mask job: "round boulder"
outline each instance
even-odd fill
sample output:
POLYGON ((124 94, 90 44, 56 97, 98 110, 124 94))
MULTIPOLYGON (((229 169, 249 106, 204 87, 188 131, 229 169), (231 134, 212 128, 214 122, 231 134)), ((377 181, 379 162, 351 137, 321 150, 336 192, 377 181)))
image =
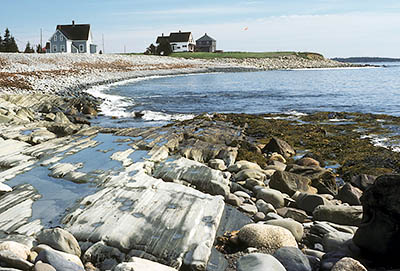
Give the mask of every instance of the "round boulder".
POLYGON ((290 231, 282 227, 272 225, 256 224, 249 224, 243 227, 242 227, 238 234, 238 237, 240 241, 250 247, 264 248, 270 253, 274 253, 278 249, 282 247, 287 246, 297 247, 297 243, 294 237, 290 231))
POLYGON ((302 224, 298 222, 291 219, 277 219, 275 220, 269 220, 265 222, 265 224, 279 226, 284 228, 288 230, 292 233, 296 240, 296 241, 300 242, 302 240, 304 232, 304 229, 302 224))
POLYGON ((73 254, 79 257, 81 256, 81 250, 79 244, 73 235, 67 231, 63 229, 59 228, 52 229, 46 229, 41 231, 37 236, 37 238, 40 244, 44 244, 48 245, 56 250, 62 251, 71 254, 73 254))
POLYGON ((356 260, 349 257, 344 257, 335 264, 331 270, 332 271, 367 271, 367 270, 361 263, 356 260))

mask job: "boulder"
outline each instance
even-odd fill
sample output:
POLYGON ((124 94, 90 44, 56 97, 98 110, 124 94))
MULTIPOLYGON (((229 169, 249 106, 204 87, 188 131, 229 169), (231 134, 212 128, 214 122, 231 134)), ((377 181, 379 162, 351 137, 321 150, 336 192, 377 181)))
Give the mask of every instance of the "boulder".
POLYGON ((10 251, 13 253, 19 258, 26 260, 28 260, 28 256, 30 255, 30 248, 27 246, 23 244, 15 242, 16 241, 1 241, 0 244, 0 251, 10 251))
POLYGON ((262 170, 254 169, 244 169, 235 174, 235 181, 239 182, 247 179, 255 179, 262 182, 266 179, 266 176, 262 170))
POLYGON ((283 207, 285 203, 283 194, 279 191, 274 189, 270 189, 265 188, 257 190, 256 194, 256 198, 259 199, 261 199, 268 203, 272 204, 274 208, 279 208, 283 207))
POLYGON ((40 261, 37 261, 35 265, 33 271, 57 271, 54 267, 46 263, 44 263, 40 261))
POLYGON ((111 247, 107 245, 102 241, 96 243, 86 250, 83 256, 84 262, 90 262, 102 270, 110 270, 119 263, 124 261, 125 257, 125 254, 121 252, 116 248, 111 247))
POLYGON ((283 247, 279 249, 272 255, 279 260, 286 269, 288 271, 312 271, 312 268, 306 255, 304 255, 302 251, 299 249, 295 247, 283 247))
POLYGON ((320 195, 314 194, 303 193, 299 193, 296 197, 295 199, 296 201, 296 205, 301 209, 305 211, 309 214, 312 214, 316 207, 321 206, 330 205, 330 203, 327 199, 320 195))
POLYGON ((268 161, 278 161, 282 163, 286 164, 287 161, 286 160, 281 154, 274 152, 276 153, 272 153, 270 156, 269 154, 268 161))
POLYGON ((225 171, 227 168, 224 161, 221 159, 211 159, 208 163, 211 168, 216 170, 225 171))
POLYGON ((269 220, 264 223, 268 225, 272 225, 279 226, 285 228, 291 232, 294 237, 295 237, 296 241, 300 242, 302 240, 304 232, 304 229, 302 224, 298 222, 291 219, 276 219, 272 220, 269 220))
POLYGON ((132 257, 131 259, 130 257, 130 262, 124 262, 117 265, 113 270, 114 271, 140 271, 144 270, 149 271, 177 271, 174 268, 164 265, 148 260, 136 257, 132 257))
POLYGON ((39 244, 45 244, 51 247, 56 250, 65 252, 71 254, 73 254, 79 257, 81 256, 81 250, 79 244, 73 235, 67 231, 61 228, 55 228, 51 229, 45 229, 38 233, 37 237, 39 244))
POLYGON ((333 205, 321 205, 317 207, 313 212, 313 216, 314 220, 321 221, 327 221, 343 225, 357 226, 360 225, 362 217, 362 206, 347 206, 341 205, 337 206, 333 205))
POLYGON ((324 235, 322 240, 322 244, 324 247, 324 251, 327 252, 335 251, 345 246, 346 242, 347 242, 352 239, 354 235, 349 233, 339 232, 341 231, 334 231, 336 232, 331 232, 324 235))
POLYGON ((239 161, 238 161, 234 164, 230 166, 229 165, 228 171, 231 172, 236 173, 242 170, 249 169, 253 169, 261 171, 262 170, 260 166, 258 164, 251 162, 243 160, 239 161))
POLYGON ((265 153, 273 153, 275 152, 280 154, 284 156, 286 159, 292 156, 296 153, 294 149, 286 142, 285 141, 275 137, 273 137, 269 142, 263 149, 262 152, 265 153))
POLYGON ((50 247, 46 245, 40 245, 32 249, 39 253, 35 260, 35 264, 40 261, 48 264, 52 266, 57 270, 80 271, 84 271, 84 267, 80 259, 75 255, 70 254, 55 250, 50 247))
POLYGON ((290 246, 297 247, 296 241, 294 237, 290 231, 282 227, 272 225, 256 224, 248 224, 240 229, 238 236, 239 240, 243 243, 249 247, 263 248, 270 253, 274 253, 278 249, 285 246, 290 246))
POLYGON ((319 194, 327 194, 336 195, 338 191, 336 180, 337 175, 332 172, 331 170, 318 167, 303 166, 292 164, 286 170, 289 172, 303 176, 311 179, 311 185, 317 189, 319 194))
POLYGON ((267 254, 255 253, 251 253, 253 254, 246 255, 239 258, 237 262, 237 270, 240 271, 286 271, 285 267, 274 257, 271 255, 267 254))
POLYGON ((308 157, 304 157, 296 161, 296 165, 297 164, 301 166, 312 167, 318 167, 318 168, 320 167, 320 163, 316 160, 312 158, 308 157))
POLYGON ((287 193, 290 197, 297 191, 312 193, 315 193, 316 191, 310 187, 311 179, 295 174, 289 172, 281 171, 276 171, 272 176, 269 185, 272 188, 280 191, 283 193, 287 193))
POLYGON ((239 197, 236 195, 232 193, 231 193, 225 198, 225 202, 234 206, 241 206, 239 205, 243 204, 243 200, 239 197))
POLYGON ((276 213, 276 211, 274 207, 271 203, 268 203, 261 199, 259 199, 258 201, 257 199, 256 205, 258 210, 266 215, 271 212, 276 213))
POLYGON ((37 144, 53 139, 57 137, 54 133, 51 132, 46 129, 40 129, 35 131, 30 134, 30 142, 34 143, 32 144, 37 144))
POLYGON ((294 208, 287 207, 283 207, 276 210, 278 214, 285 218, 290 218, 300 223, 304 223, 305 221, 309 220, 307 213, 303 210, 298 209, 294 208))
POLYGON ((245 203, 240 206, 239 205, 239 210, 243 212, 247 213, 251 215, 255 215, 258 211, 257 207, 252 204, 245 203))
POLYGON ((344 184, 339 190, 337 197, 337 199, 341 200, 342 202, 347 203, 351 205, 361 205, 360 197, 362 196, 362 191, 359 189, 353 186, 349 183, 344 184))
POLYGON ((363 195, 360 199, 363 207, 363 219, 353 239, 354 243, 358 246, 365 255, 382 263, 390 264, 396 267, 400 267, 400 262, 398 259, 398 251, 400 251, 400 232, 399 228, 400 222, 400 175, 393 174, 379 176, 376 180, 375 183, 366 189, 363 195))
POLYGON ((25 259, 21 258, 15 254, 11 251, 7 250, 2 250, 4 251, 0 251, 0 263, 5 266, 8 267, 24 270, 30 270, 33 266, 34 265, 25 259))
POLYGON ((364 191, 369 187, 373 185, 377 177, 375 176, 363 174, 355 176, 354 175, 351 179, 350 183, 354 186, 358 188, 363 191, 364 191))
POLYGON ((331 270, 332 271, 367 271, 367 269, 358 261, 352 258, 348 257, 344 257, 335 264, 331 270))

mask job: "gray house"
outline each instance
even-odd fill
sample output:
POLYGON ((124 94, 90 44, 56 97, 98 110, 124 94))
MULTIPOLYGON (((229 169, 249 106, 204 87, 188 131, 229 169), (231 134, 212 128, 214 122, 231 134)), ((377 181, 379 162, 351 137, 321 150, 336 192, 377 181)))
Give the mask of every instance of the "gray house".
POLYGON ((76 24, 73 20, 71 25, 57 25, 55 33, 51 37, 49 41, 49 50, 45 51, 48 53, 96 53, 97 49, 97 45, 93 44, 91 31, 90 30, 90 24, 76 24))
POLYGON ((215 52, 216 50, 216 40, 207 35, 207 33, 205 33, 205 35, 197 40, 196 41, 196 51, 201 52, 215 52))

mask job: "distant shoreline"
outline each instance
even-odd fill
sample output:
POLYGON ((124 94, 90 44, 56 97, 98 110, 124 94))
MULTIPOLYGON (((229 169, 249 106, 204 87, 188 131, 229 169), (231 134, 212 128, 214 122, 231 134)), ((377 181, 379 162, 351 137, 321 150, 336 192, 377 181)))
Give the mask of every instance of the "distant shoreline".
POLYGON ((332 58, 332 60, 347 63, 370 63, 389 62, 400 62, 400 58, 394 58, 376 57, 351 57, 347 58, 332 58))

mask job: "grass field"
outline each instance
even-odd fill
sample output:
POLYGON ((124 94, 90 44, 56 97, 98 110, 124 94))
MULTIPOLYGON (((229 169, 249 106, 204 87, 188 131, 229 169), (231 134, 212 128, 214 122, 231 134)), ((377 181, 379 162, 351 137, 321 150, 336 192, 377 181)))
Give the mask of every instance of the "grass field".
POLYGON ((315 53, 305 52, 293 52, 289 51, 287 52, 226 52, 218 53, 196 52, 173 53, 169 56, 176 57, 188 58, 201 59, 226 58, 234 58, 238 59, 249 58, 273 58, 285 56, 290 56, 295 55, 309 59, 314 58, 323 58, 323 56, 319 54, 315 53))

